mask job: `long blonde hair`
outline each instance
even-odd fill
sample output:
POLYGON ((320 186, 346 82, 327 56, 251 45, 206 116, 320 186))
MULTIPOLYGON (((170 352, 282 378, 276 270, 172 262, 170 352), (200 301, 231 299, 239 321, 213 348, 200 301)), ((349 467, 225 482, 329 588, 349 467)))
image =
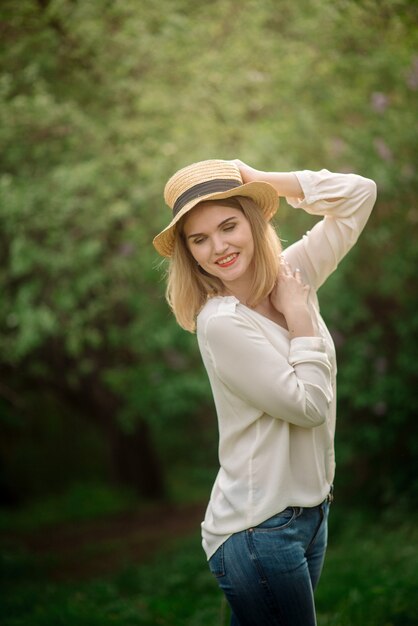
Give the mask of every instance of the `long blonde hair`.
MULTIPOLYGON (((168 302, 180 326, 190 332, 195 332, 196 326, 196 317, 208 298, 224 293, 224 286, 221 280, 204 272, 200 269, 187 246, 183 233, 185 217, 176 225, 174 247, 168 270, 166 296, 168 302)), ((280 240, 272 225, 266 219, 253 200, 242 196, 223 200, 222 203, 241 210, 249 222, 254 240, 254 272, 253 283, 250 291, 251 295, 246 304, 251 307, 255 306, 271 292, 277 279, 279 271, 279 258, 282 250, 280 240)), ((196 206, 202 206, 203 202, 196 206)))

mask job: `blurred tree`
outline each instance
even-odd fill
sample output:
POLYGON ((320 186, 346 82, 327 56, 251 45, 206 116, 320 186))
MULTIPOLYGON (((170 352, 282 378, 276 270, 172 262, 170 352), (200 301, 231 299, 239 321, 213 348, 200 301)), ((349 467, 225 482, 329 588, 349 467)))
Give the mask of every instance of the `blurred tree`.
MULTIPOLYGON (((418 446, 415 387, 417 376, 414 339, 418 322, 414 284, 417 254, 413 236, 418 219, 414 201, 417 186, 415 114, 418 88, 417 4, 403 0, 314 0, 293 2, 217 0, 211 3, 161 0, 158 5, 136 0, 78 2, 74 0, 4 0, 1 9, 1 102, 0 311, 0 414, 3 426, 4 479, 0 483, 4 493, 32 491, 30 466, 25 477, 17 466, 23 438, 30 439, 33 423, 44 424, 45 438, 52 437, 54 425, 78 415, 100 431, 105 445, 94 448, 113 477, 135 486, 144 495, 162 495, 166 466, 215 456, 215 445, 206 453, 201 421, 211 405, 210 393, 193 338, 177 328, 164 302, 162 274, 155 271, 158 261, 150 243, 169 215, 162 207, 162 184, 175 169, 198 158, 238 157, 264 169, 321 168, 358 172, 377 180, 380 195, 374 215, 359 244, 321 293, 324 313, 337 339, 340 363, 338 452, 340 484, 354 495, 367 493, 374 502, 391 502, 400 491, 411 494, 418 489, 413 463, 418 446)), ((281 235, 291 241, 312 223, 311 219, 283 207, 279 216, 281 235)), ((68 481, 71 477, 58 459, 45 459, 45 490, 52 470, 68 481)), ((70 435, 70 443, 90 432, 88 427, 70 435)))

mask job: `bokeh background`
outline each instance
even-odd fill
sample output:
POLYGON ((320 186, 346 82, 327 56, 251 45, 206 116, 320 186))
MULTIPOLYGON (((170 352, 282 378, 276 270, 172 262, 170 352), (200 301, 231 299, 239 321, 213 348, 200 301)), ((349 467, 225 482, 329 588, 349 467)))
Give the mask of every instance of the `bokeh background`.
MULTIPOLYGON (((205 158, 239 158, 262 170, 327 169, 362 174, 378 182, 378 201, 360 241, 319 293, 323 313, 337 345, 339 368, 336 495, 328 560, 318 595, 319 625, 405 626, 418 624, 413 591, 418 586, 418 425, 417 283, 418 7, 413 0, 216 0, 207 3, 190 0, 2 0, 0 7, 0 146, 0 517, 3 583, 2 623, 10 625, 211 625, 227 623, 228 613, 208 572, 199 543, 199 523, 217 467, 217 434, 214 407, 194 336, 178 328, 164 300, 165 267, 150 242, 170 216, 161 196, 166 179, 181 166, 205 158)), ((276 224, 286 246, 313 225, 313 218, 283 203, 276 224)))

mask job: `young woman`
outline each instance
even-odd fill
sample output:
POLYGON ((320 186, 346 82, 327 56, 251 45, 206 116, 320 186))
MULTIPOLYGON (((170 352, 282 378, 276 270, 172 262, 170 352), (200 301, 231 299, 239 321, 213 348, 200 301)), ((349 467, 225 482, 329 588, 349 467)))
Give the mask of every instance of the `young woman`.
POLYGON ((168 226, 153 240, 158 253, 170 258, 167 299, 180 325, 191 332, 197 331, 198 343, 211 385, 218 418, 220 467, 202 525, 203 545, 212 572, 231 605, 233 626, 314 626, 316 622, 313 594, 321 573, 327 541, 327 519, 334 475, 335 389, 336 364, 333 341, 320 315, 316 292, 356 241, 368 218, 376 198, 375 182, 353 174, 334 174, 326 170, 279 173, 260 172, 239 161, 208 160, 191 165, 177 172, 167 183, 164 197, 174 214, 168 226), (301 240, 283 250, 270 221, 278 207, 279 196, 286 196, 289 205, 323 217, 301 240))

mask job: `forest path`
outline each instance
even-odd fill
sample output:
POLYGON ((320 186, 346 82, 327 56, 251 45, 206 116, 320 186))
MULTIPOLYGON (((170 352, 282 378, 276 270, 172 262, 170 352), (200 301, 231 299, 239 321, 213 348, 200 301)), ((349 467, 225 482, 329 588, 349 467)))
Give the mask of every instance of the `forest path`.
POLYGON ((173 541, 194 531, 198 532, 204 513, 204 505, 200 504, 175 505, 163 504, 154 506, 144 511, 132 511, 93 520, 73 522, 51 527, 45 527, 37 531, 8 533, 4 538, 9 546, 19 546, 40 562, 48 578, 58 581, 86 580, 110 574, 132 564, 138 564, 150 559, 163 548, 168 547, 173 541))

